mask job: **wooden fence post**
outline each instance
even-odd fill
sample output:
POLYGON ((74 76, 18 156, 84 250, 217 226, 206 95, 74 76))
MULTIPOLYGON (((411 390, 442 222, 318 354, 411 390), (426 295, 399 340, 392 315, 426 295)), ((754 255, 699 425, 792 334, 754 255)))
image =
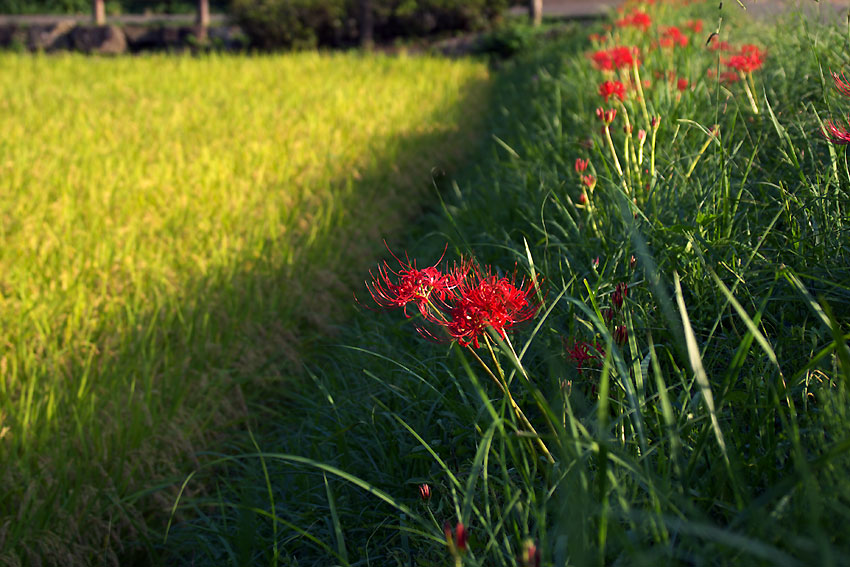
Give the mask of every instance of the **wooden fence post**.
POLYGON ((531 21, 534 26, 539 26, 542 22, 543 0, 529 0, 529 16, 531 21))
POLYGON ((196 22, 198 29, 198 40, 202 41, 206 41, 207 37, 207 32, 210 22, 209 0, 197 0, 197 13, 196 22))
POLYGON ((374 17, 371 0, 359 0, 360 16, 360 24, 359 28, 360 38, 360 46, 366 49, 372 49, 374 42, 374 17))
POLYGON ((93 10, 94 24, 100 26, 105 25, 106 21, 105 6, 105 0, 93 0, 93 10))

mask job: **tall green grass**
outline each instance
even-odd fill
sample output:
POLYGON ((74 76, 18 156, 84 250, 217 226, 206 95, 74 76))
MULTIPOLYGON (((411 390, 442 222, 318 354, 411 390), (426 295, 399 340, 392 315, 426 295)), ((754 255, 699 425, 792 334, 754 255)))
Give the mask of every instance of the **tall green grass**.
POLYGON ((253 57, 151 57, 103 59, 74 56, 0 56, 0 377, 0 458, 3 462, 0 498, 0 564, 116 563, 146 532, 146 522, 169 509, 173 496, 148 491, 148 487, 183 474, 198 448, 223 435, 245 417, 245 399, 272 385, 282 390, 300 370, 300 357, 316 337, 328 335, 349 310, 350 287, 380 247, 381 237, 396 232, 421 205, 423 190, 442 167, 451 167, 476 140, 480 101, 487 98, 487 70, 480 63, 418 58, 307 54, 253 57))
MULTIPOLYGON (((582 32, 523 58, 495 77, 491 149, 443 191, 432 215, 392 248, 416 258, 420 267, 438 261, 447 242, 446 261, 472 256, 501 270, 537 274, 548 290, 538 319, 510 336, 516 352, 497 340, 494 355, 513 393, 555 458, 551 465, 474 356, 456 343, 429 344, 400 313, 361 312, 338 345, 316 363, 290 406, 272 409, 248 444, 220 449, 216 468, 199 468, 187 486, 204 477, 220 489, 206 498, 180 498, 174 508, 194 513, 194 520, 170 524, 163 549, 170 562, 200 565, 520 565, 531 541, 541 552, 541 565, 846 565, 850 543, 844 526, 850 513, 848 408, 850 271, 847 242, 848 170, 846 153, 819 135, 822 119, 846 115, 850 103, 834 93, 828 71, 842 69, 847 42, 844 30, 793 18, 772 27, 748 20, 733 6, 710 3, 684 8, 666 3, 648 9, 657 26, 682 25, 688 18, 704 17, 705 29, 674 53, 643 51, 649 115, 662 117, 655 148, 655 177, 646 166, 623 185, 595 115, 602 77, 586 56, 593 48, 582 32), (754 114, 742 85, 718 82, 722 56, 703 45, 713 30, 726 42, 758 44, 769 52, 766 65, 753 75, 759 114, 754 114), (579 374, 564 345, 598 339, 607 355, 579 374), (617 283, 626 282, 630 291, 614 323, 625 326, 628 338, 619 345, 605 316, 617 283), (443 529, 461 522, 470 530, 469 550, 454 564, 443 529), (575 158, 589 158, 598 182, 585 207, 575 158), (681 93, 652 71, 688 77, 690 87, 681 93), (421 501, 418 485, 430 484, 432 499, 421 501)), ((636 100, 625 103, 636 129, 650 129, 636 100)), ((619 117, 612 139, 623 161, 624 136, 619 117)), ((620 42, 634 45, 641 38, 622 34, 620 42)))

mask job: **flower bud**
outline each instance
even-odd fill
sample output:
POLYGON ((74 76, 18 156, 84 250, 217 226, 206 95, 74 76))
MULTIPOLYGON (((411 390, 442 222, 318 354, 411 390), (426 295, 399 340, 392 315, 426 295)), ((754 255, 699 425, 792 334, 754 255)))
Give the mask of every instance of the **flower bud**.
POLYGON ((614 340, 619 344, 625 344, 628 339, 628 331, 625 325, 620 325, 614 328, 613 336, 614 340))
POLYGON ((429 501, 431 497, 431 487, 426 483, 424 483, 418 486, 421 500, 425 502, 429 501))
POLYGON ((521 559, 521 567, 540 567, 541 563, 541 557, 540 552, 533 540, 528 539, 523 543, 523 547, 521 559))

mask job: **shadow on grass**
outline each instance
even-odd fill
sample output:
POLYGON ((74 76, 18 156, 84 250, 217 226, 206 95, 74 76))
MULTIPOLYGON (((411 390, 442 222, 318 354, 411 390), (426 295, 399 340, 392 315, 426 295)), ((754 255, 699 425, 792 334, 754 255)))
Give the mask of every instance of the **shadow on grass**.
MULTIPOLYGON (((252 564, 272 559, 276 538, 268 515, 270 493, 275 493, 276 512, 284 516, 287 508, 308 509, 316 497, 319 501, 312 519, 323 533, 333 532, 330 526, 321 473, 298 468, 297 472, 280 474, 280 466, 268 465, 275 471, 267 485, 266 464, 253 457, 197 470, 186 486, 216 486, 216 492, 195 498, 183 494, 178 507, 186 512, 185 522, 174 521, 165 546, 157 546, 160 559, 169 564, 252 564), (311 488, 304 489, 304 478, 308 478, 311 488)), ((251 453, 258 447, 268 451, 303 450, 303 456, 337 464, 346 450, 349 423, 326 414, 310 415, 311 400, 329 400, 348 393, 321 391, 318 376, 327 373, 345 373, 355 367, 363 371, 385 367, 389 362, 375 359, 365 363, 349 350, 339 348, 310 318, 310 307, 297 318, 307 333, 316 338, 308 364, 310 375, 288 400, 286 394, 264 398, 254 414, 262 417, 253 425, 258 445, 248 438, 236 439, 228 447, 219 447, 213 457, 251 453), (336 447, 336 454, 320 453, 328 446, 336 447), (322 437, 315 445, 307 431, 322 437)), ((535 135, 531 130, 514 130, 526 117, 529 129, 540 110, 535 99, 541 95, 538 72, 564 58, 577 57, 583 44, 576 33, 575 41, 561 43, 517 62, 508 63, 493 79, 493 94, 485 111, 488 117, 487 138, 472 153, 459 173, 464 179, 486 184, 497 155, 504 155, 505 148, 535 135)), ((447 240, 460 246, 461 230, 455 234, 433 233, 445 229, 445 215, 453 207, 437 199, 423 209, 414 206, 414 215, 404 214, 406 220, 418 215, 415 224, 404 226, 404 221, 395 226, 399 244, 390 243, 394 251, 403 253, 404 244, 413 241, 423 260, 438 259, 447 240)), ((405 341, 389 340, 383 333, 399 331, 399 326, 374 313, 377 323, 366 323, 360 318, 346 320, 345 341, 354 338, 359 346, 416 363, 416 357, 384 351, 405 341)), ((365 292, 361 279, 385 252, 374 246, 383 236, 368 216, 352 222, 352 230, 361 232, 367 242, 348 245, 361 246, 363 263, 352 267, 353 278, 342 283, 350 307, 352 289, 361 297, 365 292)), ((292 366, 280 352, 270 352, 264 372, 285 374, 292 366)), ((387 438, 385 451, 405 454, 405 440, 387 438)), ((323 546, 309 543, 308 538, 292 537, 293 550, 309 545, 315 551, 323 546)), ((437 186, 444 191, 452 191, 452 180, 448 176, 437 186)), ((381 470, 379 477, 409 478, 403 473, 396 474, 381 470)), ((415 352, 419 337, 410 335, 410 352, 415 352)), ((353 395, 369 398, 374 392, 360 390, 353 395)), ((336 258, 324 258, 315 265, 333 264, 336 258)), ((472 190, 489 191, 492 187, 482 186, 472 190)), ((392 488, 378 483, 383 490, 392 488)), ((282 557, 290 556, 281 548, 282 557)))

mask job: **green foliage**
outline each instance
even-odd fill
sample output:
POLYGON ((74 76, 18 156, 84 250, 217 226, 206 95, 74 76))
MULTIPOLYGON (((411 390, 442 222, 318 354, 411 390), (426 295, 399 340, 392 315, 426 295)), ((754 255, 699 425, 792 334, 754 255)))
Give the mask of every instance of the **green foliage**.
MULTIPOLYGON (((233 0, 232 11, 234 19, 245 31, 255 46, 263 48, 298 47, 321 45, 341 46, 357 43, 359 39, 360 3, 354 0, 233 0)), ((449 0, 371 0, 375 40, 382 41, 450 32, 484 29, 499 20, 507 5, 506 0, 475 0, 468 2, 456 2, 449 0)))
MULTIPOLYGON (((847 246, 850 168, 845 147, 828 145, 819 133, 822 119, 847 115, 848 101, 833 94, 826 70, 841 68, 846 47, 844 29, 789 20, 774 28, 740 19, 735 6, 710 4, 683 13, 656 3, 656 25, 682 25, 689 17, 722 22, 721 39, 767 47, 767 64, 754 76, 756 114, 742 83, 720 82, 721 55, 703 46, 709 30, 675 51, 645 52, 647 115, 636 98, 605 105, 596 89, 607 76, 592 68, 586 53, 593 48, 577 26, 574 36, 507 63, 496 79, 490 150, 443 192, 428 218, 415 228, 406 246, 390 244, 399 257, 404 249, 423 268, 445 253, 448 263, 472 256, 509 273, 513 268, 546 281, 545 308, 533 323, 476 354, 455 344, 430 344, 412 332, 412 322, 398 313, 364 312, 310 364, 310 375, 283 408, 257 403, 264 415, 256 443, 228 450, 217 468, 202 468, 194 478, 218 487, 214 497, 181 501, 178 508, 195 515, 172 530, 163 552, 170 561, 196 565, 238 564, 230 550, 250 549, 249 562, 284 565, 450 565, 443 527, 462 520, 471 534, 463 566, 514 567, 528 538, 539 544, 543 566, 630 565, 848 565, 850 511, 850 388, 850 250, 847 246), (606 355, 580 372, 563 347, 575 340, 599 341, 606 355), (492 376, 501 377, 555 458, 551 464, 492 376), (662 117, 656 145, 626 159, 638 129, 650 129, 650 116, 662 117), (611 146, 601 135, 594 109, 602 105, 619 110, 611 146), (605 314, 622 282, 630 292, 613 319, 628 332, 619 342, 605 314), (590 192, 574 168, 575 158, 589 159, 598 184, 590 192), (689 78, 689 88, 679 91, 668 72, 689 78), (418 484, 431 484, 432 500, 420 502, 418 484), (626 111, 634 128, 631 140, 621 126, 626 111), (620 175, 610 145, 626 166, 620 175), (251 514, 253 532, 238 528, 251 514)), ((622 43, 637 42, 636 30, 624 30, 622 43)))
POLYGON ((240 26, 250 39, 253 45, 264 49, 281 48, 304 48, 315 47, 318 43, 326 44, 331 43, 340 36, 346 11, 346 0, 233 0, 231 11, 234 21, 240 26))

